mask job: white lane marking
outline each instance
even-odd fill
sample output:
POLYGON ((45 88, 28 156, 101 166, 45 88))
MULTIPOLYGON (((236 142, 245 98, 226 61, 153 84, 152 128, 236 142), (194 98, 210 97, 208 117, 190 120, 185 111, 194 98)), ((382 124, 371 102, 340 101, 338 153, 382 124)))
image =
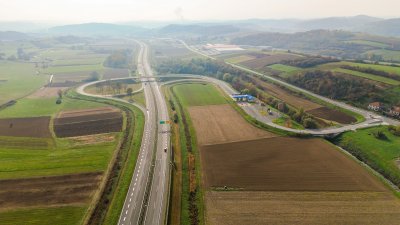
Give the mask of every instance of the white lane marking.
POLYGON ((129 202, 131 202, 132 198, 131 199, 130 197, 129 202))
POLYGON ((134 186, 136 186, 136 182, 135 181, 134 186))
POLYGON ((130 204, 128 204, 128 208, 130 208, 130 204))
POLYGON ((126 216, 128 214, 128 210, 126 210, 126 216))
POLYGON ((137 181, 137 178, 134 180, 137 181))
POLYGON ((123 221, 127 220, 126 219, 126 217, 124 217, 123 221))
POLYGON ((133 193, 131 193, 131 196, 133 196, 133 193))

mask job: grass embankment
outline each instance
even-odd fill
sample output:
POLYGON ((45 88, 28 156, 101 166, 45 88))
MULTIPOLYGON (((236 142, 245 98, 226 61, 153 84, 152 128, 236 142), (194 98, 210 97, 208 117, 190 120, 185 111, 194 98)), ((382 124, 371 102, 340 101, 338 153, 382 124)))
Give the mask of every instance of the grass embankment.
POLYGON ((360 160, 364 162, 399 187, 400 187, 400 137, 396 136, 389 132, 387 126, 382 126, 380 127, 371 128, 355 131, 357 132, 347 132, 339 136, 333 140, 334 143, 342 147, 360 160), (373 134, 379 132, 379 131, 384 133, 388 139, 385 140, 377 139, 373 134))
POLYGON ((70 97, 74 98, 83 99, 89 101, 95 101, 99 103, 106 103, 122 109, 127 117, 126 128, 123 134, 122 140, 115 158, 114 165, 108 169, 110 169, 106 185, 102 194, 98 202, 97 207, 93 209, 93 213, 89 220, 89 224, 108 224, 112 225, 117 223, 119 218, 134 170, 140 149, 144 125, 144 114, 139 109, 132 105, 113 100, 89 97, 80 95, 76 93, 70 93, 70 97))

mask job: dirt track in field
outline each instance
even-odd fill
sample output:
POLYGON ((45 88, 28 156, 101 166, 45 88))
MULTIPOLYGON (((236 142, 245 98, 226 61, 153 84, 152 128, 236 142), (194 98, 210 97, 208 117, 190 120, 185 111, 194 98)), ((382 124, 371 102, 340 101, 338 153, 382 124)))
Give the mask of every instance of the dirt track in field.
POLYGON ((101 108, 83 110, 65 111, 58 114, 57 118, 54 121, 54 131, 57 137, 71 137, 88 135, 106 133, 115 132, 119 132, 122 130, 123 120, 122 114, 119 110, 109 107, 101 108))
POLYGON ((208 106, 197 106, 189 107, 190 116, 196 130, 197 140, 200 145, 212 144, 256 139, 259 138, 275 137, 276 135, 252 126, 242 118, 240 114, 233 109, 230 105, 210 105, 208 106))
POLYGON ((260 191, 252 192, 239 191, 217 192, 213 191, 211 192, 206 192, 205 200, 207 205, 207 224, 214 225, 247 225, 262 224, 285 225, 291 224, 302 225, 392 225, 399 224, 400 218, 400 201, 390 193, 384 192, 281 192, 277 191, 269 192, 260 191))
POLYGON ((44 138, 51 137, 51 134, 49 130, 50 117, 34 117, 30 118, 18 118, 0 119, 0 136, 5 136, 26 137, 33 137, 44 138))
POLYGON ((48 177, 33 178, 9 180, 0 180, 0 210, 4 209, 20 207, 41 206, 61 205, 72 204, 87 204, 99 184, 102 175, 99 171, 94 173, 85 173, 48 177))
POLYGON ((368 173, 365 169, 332 146, 326 142, 320 139, 301 139, 282 137, 277 137, 251 141, 203 146, 201 148, 201 155, 204 172, 205 184, 207 188, 228 186, 234 188, 242 188, 246 190, 291 191, 385 191, 386 189, 376 178, 368 173))

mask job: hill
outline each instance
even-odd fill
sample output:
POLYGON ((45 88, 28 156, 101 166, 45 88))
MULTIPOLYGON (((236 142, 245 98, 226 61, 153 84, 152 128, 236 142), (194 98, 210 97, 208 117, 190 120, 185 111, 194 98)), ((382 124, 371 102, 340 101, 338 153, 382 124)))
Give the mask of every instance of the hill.
POLYGON ((68 25, 53 27, 49 29, 49 33, 53 34, 62 35, 67 35, 90 36, 97 36, 102 35, 106 36, 123 35, 133 35, 142 34, 148 30, 140 27, 124 25, 120 25, 104 23, 86 23, 84 24, 78 24, 68 25))
POLYGON ((0 31, 0 41, 13 41, 24 40, 28 38, 30 37, 27 34, 19 32, 11 31, 0 31))

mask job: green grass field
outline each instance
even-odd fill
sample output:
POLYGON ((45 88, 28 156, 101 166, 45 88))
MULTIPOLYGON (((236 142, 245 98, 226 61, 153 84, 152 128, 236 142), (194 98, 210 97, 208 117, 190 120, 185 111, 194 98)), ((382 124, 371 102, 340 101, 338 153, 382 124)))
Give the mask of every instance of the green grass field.
POLYGON ((56 207, 25 209, 21 209, 10 211, 4 212, 0 212, 0 225, 13 225, 11 224, 20 225, 79 225, 86 211, 86 207, 80 206, 59 206, 61 207, 56 207))
POLYGON ((104 70, 104 68, 102 64, 95 64, 91 65, 80 65, 62 66, 50 67, 47 69, 43 71, 50 74, 64 73, 79 72, 81 72, 102 71, 104 70))
POLYGON ((392 85, 400 85, 400 81, 399 81, 384 77, 361 72, 357 71, 340 68, 336 68, 331 71, 342 73, 343 73, 356 76, 365 78, 371 80, 376 81, 387 84, 392 85))
POLYGON ((6 118, 27 117, 46 116, 50 116, 62 110, 81 109, 106 106, 106 105, 100 103, 84 101, 66 98, 63 98, 62 104, 56 104, 56 98, 33 99, 23 98, 25 99, 18 100, 16 104, 12 106, 0 111, 0 118, 6 118))
POLYGON ((33 64, 16 62, 0 61, 0 80, 2 80, 0 83, 0 105, 8 101, 22 97, 31 93, 38 89, 42 86, 48 81, 49 77, 41 75, 40 76, 36 75, 36 70, 33 64))
POLYGON ((35 150, 22 148, 21 149, 0 147, 0 179, 22 178, 42 176, 59 175, 74 173, 88 172, 105 171, 116 145, 116 141, 99 144, 75 147, 77 146, 65 146, 42 150, 36 149, 35 150))
MULTIPOLYGON (((287 123, 288 117, 286 116, 282 117, 281 117, 274 120, 273 123, 274 123, 281 126, 286 127, 287 125, 287 123)), ((289 128, 300 130, 304 130, 304 127, 300 124, 293 120, 290 120, 292 126, 289 128)))
POLYGON ((181 102, 184 107, 192 106, 215 105, 220 104, 224 104, 228 103, 218 90, 211 84, 194 83, 190 84, 183 84, 174 86, 175 93, 179 96, 181 102))
POLYGON ((296 67, 290 66, 289 66, 281 64, 274 64, 270 66, 268 66, 268 67, 275 70, 288 73, 294 72, 299 70, 301 69, 296 67))
POLYGON ((339 145, 343 147, 354 155, 357 156, 376 170, 387 175, 386 177, 390 176, 392 181, 394 181, 399 187, 400 181, 400 168, 396 164, 396 160, 400 159, 400 137, 396 136, 389 132, 387 126, 379 127, 360 130, 355 132, 349 132, 345 133, 339 137, 337 141, 339 145), (382 131, 388 138, 388 140, 380 140, 374 137, 373 133, 378 131, 382 131))

